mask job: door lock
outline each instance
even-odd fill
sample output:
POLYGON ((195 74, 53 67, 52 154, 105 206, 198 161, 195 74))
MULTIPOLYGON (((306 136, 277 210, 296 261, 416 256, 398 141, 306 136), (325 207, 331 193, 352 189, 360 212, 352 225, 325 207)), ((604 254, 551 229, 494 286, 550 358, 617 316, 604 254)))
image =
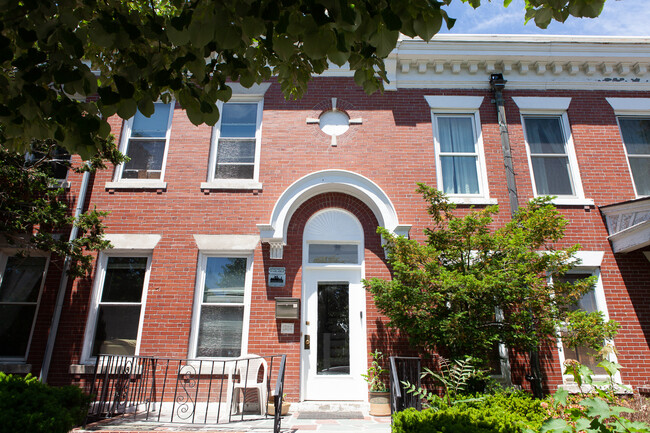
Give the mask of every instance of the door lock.
POLYGON ((310 335, 305 335, 304 338, 304 349, 308 350, 309 348, 310 350, 310 335))

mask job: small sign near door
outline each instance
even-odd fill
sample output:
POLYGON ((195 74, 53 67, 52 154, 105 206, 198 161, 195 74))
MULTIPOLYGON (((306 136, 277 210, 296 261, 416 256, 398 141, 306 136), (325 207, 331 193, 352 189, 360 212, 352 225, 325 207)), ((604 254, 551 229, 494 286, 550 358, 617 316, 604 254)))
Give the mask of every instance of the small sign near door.
POLYGON ((269 267, 269 271, 268 282, 269 287, 284 287, 286 279, 286 267, 269 267))

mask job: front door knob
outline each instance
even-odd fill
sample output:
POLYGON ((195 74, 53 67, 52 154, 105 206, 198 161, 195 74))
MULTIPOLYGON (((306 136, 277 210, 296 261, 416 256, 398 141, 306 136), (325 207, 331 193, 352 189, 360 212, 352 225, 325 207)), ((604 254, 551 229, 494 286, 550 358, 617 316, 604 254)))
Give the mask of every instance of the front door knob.
POLYGON ((304 338, 304 349, 308 350, 309 348, 310 350, 310 335, 305 335, 304 338))

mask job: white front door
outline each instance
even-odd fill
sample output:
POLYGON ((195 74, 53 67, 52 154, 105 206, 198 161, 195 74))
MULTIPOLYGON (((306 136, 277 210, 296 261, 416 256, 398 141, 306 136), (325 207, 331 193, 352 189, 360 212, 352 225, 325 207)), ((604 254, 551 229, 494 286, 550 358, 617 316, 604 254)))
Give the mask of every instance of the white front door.
POLYGON ((366 369, 365 291, 361 283, 361 267, 354 269, 306 269, 303 273, 302 355, 303 400, 365 400, 367 396, 367 386, 361 375, 366 369))

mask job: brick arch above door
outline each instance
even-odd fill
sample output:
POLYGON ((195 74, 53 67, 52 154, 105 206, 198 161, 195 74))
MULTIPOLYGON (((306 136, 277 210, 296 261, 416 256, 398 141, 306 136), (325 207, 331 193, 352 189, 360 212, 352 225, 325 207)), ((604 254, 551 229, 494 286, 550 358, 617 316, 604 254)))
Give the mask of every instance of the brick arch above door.
POLYGON ((287 232, 290 222, 301 206, 312 198, 321 194, 332 193, 340 193, 355 198, 366 206, 375 217, 379 225, 396 234, 407 236, 411 226, 400 224, 396 210, 387 194, 373 181, 363 176, 353 172, 342 170, 326 170, 312 173, 296 181, 281 194, 274 207, 268 224, 258 224, 262 242, 270 243, 270 259, 282 259, 284 246, 287 245, 287 232))

